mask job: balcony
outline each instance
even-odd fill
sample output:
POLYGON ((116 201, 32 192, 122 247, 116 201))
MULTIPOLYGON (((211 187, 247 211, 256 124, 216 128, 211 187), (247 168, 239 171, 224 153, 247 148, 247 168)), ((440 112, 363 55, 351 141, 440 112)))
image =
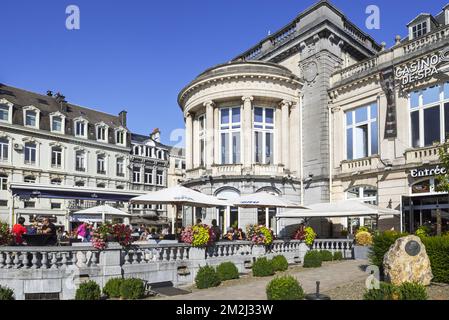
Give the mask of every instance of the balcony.
POLYGON ((242 175, 243 169, 243 165, 239 164, 229 164, 225 165, 217 165, 212 167, 212 175, 215 176, 237 176, 242 175))
POLYGON ((380 160, 378 156, 374 156, 376 157, 371 157, 353 160, 346 160, 341 163, 341 171, 343 174, 354 173, 365 171, 377 170, 379 167, 380 160))
POLYGON ((410 149, 405 152, 405 156, 406 164, 424 164, 434 162, 439 162, 439 151, 440 145, 434 145, 432 146, 423 148, 415 149, 410 149))
POLYGON ((206 171, 204 168, 196 168, 194 169, 188 170, 186 171, 186 175, 187 179, 198 179, 205 175, 206 171))

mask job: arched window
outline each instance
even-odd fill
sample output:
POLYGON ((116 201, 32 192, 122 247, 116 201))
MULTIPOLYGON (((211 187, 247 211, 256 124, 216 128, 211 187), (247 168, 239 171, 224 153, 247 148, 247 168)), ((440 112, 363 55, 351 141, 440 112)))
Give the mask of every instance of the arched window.
POLYGON ((349 200, 358 200, 367 203, 375 205, 378 203, 377 196, 378 195, 377 188, 372 186, 354 186, 356 187, 352 187, 346 191, 346 198, 349 200))

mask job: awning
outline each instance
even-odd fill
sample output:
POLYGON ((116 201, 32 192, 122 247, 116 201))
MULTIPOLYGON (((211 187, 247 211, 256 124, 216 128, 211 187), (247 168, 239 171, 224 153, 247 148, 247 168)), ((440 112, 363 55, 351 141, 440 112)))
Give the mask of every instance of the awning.
POLYGON ((24 183, 25 184, 12 183, 10 186, 12 193, 22 199, 38 198, 55 199, 91 200, 100 201, 118 201, 127 202, 131 199, 144 193, 119 190, 97 189, 93 189, 74 187, 67 187, 58 185, 44 185, 24 183))
POLYGON ((310 210, 294 209, 296 210, 287 210, 281 213, 277 214, 276 218, 312 218, 316 217, 327 218, 349 217, 390 216, 397 216, 401 214, 399 211, 387 208, 383 208, 369 204, 354 200, 348 200, 344 201, 338 201, 330 203, 322 203, 309 205, 310 210))

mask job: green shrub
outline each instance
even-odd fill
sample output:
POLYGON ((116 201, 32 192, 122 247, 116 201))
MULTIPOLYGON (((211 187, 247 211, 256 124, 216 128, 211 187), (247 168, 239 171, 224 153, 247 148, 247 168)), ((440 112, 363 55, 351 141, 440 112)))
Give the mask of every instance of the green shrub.
POLYGON ((427 237, 422 240, 424 244, 431 264, 432 274, 433 272, 434 277, 433 281, 443 283, 449 283, 449 237, 445 236, 441 236, 439 237, 427 237))
POLYGON ((364 296, 364 300, 398 300, 399 296, 397 288, 391 284, 389 283, 381 282, 380 284, 380 288, 378 289, 371 289, 365 292, 364 296))
POLYGON ((286 258, 282 255, 277 255, 279 256, 275 256, 272 260, 273 267, 275 271, 284 271, 288 270, 288 262, 286 258))
POLYGON ((323 251, 319 251, 321 256, 321 260, 324 262, 332 261, 333 259, 333 255, 330 251, 326 250, 321 250, 323 251))
POLYGON ((398 291, 400 296, 400 300, 425 300, 429 299, 427 294, 426 289, 423 285, 417 283, 413 283, 407 282, 409 283, 404 283, 398 287, 398 291))
POLYGON ((335 252, 333 255, 333 260, 338 261, 339 261, 343 260, 343 256, 342 252, 335 252))
POLYGON ((264 257, 262 258, 258 258, 254 263, 252 269, 253 275, 256 277, 263 277, 270 276, 275 274, 275 272, 272 261, 268 260, 268 259, 264 257))
POLYGON ((210 266, 203 266, 205 267, 200 267, 200 268, 195 278, 195 281, 197 288, 202 289, 219 286, 221 282, 218 274, 214 268, 210 266))
POLYGON ((239 272, 237 268, 234 263, 230 262, 223 262, 217 267, 216 271, 218 275, 220 280, 223 281, 235 279, 239 279, 239 272))
POLYGON ((383 262, 384 256, 388 251, 392 245, 396 242, 396 240, 407 235, 407 234, 400 233, 393 231, 386 231, 384 232, 375 234, 373 238, 373 243, 370 249, 369 255, 369 259, 372 264, 378 266, 383 271, 383 262))
POLYGON ((307 252, 304 258, 303 268, 317 268, 322 266, 322 262, 321 255, 319 251, 310 251, 308 252, 307 252))
POLYGON ((121 297, 120 290, 121 284, 123 283, 124 279, 118 278, 114 278, 109 280, 108 280, 103 289, 103 293, 109 297, 110 298, 119 298, 121 297))
POLYGON ((94 281, 86 281, 88 282, 81 283, 79 287, 76 291, 75 298, 75 300, 100 300, 101 296, 101 291, 99 285, 94 281))
POLYGON ((141 279, 129 278, 123 280, 120 286, 120 297, 127 300, 135 300, 143 298, 145 294, 145 290, 144 283, 141 279))
POLYGON ((15 300, 14 291, 11 289, 7 287, 0 286, 0 301, 11 300, 15 300))
POLYGON ((281 277, 277 277, 268 284, 266 288, 267 300, 300 300, 304 299, 304 292, 301 286, 295 278, 291 276, 285 276, 281 277))

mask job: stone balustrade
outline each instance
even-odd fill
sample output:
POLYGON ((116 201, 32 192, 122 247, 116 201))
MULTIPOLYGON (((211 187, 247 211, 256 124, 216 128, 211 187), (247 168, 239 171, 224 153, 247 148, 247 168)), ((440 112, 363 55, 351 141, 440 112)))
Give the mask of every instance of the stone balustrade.
POLYGON ((257 164, 253 165, 253 171, 254 175, 260 176, 261 175, 282 175, 284 172, 284 168, 283 166, 275 165, 266 165, 257 164))
POLYGON ((378 169, 378 167, 380 162, 378 157, 370 157, 368 158, 364 158, 360 159, 343 161, 341 164, 341 173, 345 174, 346 173, 353 173, 378 169))
POLYGON ((426 147, 424 148, 406 150, 405 155, 406 164, 422 164, 439 161, 439 150, 440 146, 438 145, 433 145, 435 146, 426 147))
MULTIPOLYGON (((140 244, 125 249, 117 244, 111 243, 106 250, 99 251, 90 246, 54 247, 0 247, 0 285, 8 286, 14 290, 17 299, 21 300, 26 299, 27 295, 40 294, 46 294, 59 295, 60 299, 73 299, 78 285, 83 281, 92 280, 98 283, 102 287, 111 278, 123 277, 127 278, 132 277, 139 278, 150 283, 171 282, 175 285, 189 284, 193 283, 199 267, 206 265, 215 266, 226 261, 232 261, 241 273, 249 273, 255 259, 262 256, 271 258, 277 255, 284 255, 289 263, 293 264, 303 262, 304 256, 309 249, 302 241, 288 241, 278 240, 268 247, 254 244, 248 241, 222 241, 209 248, 195 248, 185 244, 140 244)), ((317 240, 313 247, 317 249, 328 249, 332 251, 342 251, 345 257, 351 257, 349 251, 351 247, 348 241, 342 240, 317 240)))
POLYGON ((352 250, 354 241, 349 239, 316 239, 312 246, 312 250, 316 250, 320 251, 325 250, 329 251, 333 253, 338 252, 342 252, 343 258, 348 259, 353 259, 353 254, 352 250))
POLYGON ((221 165, 213 166, 212 169, 212 175, 215 176, 219 176, 223 175, 228 176, 241 175, 242 173, 243 166, 238 164, 230 164, 228 165, 221 165))

